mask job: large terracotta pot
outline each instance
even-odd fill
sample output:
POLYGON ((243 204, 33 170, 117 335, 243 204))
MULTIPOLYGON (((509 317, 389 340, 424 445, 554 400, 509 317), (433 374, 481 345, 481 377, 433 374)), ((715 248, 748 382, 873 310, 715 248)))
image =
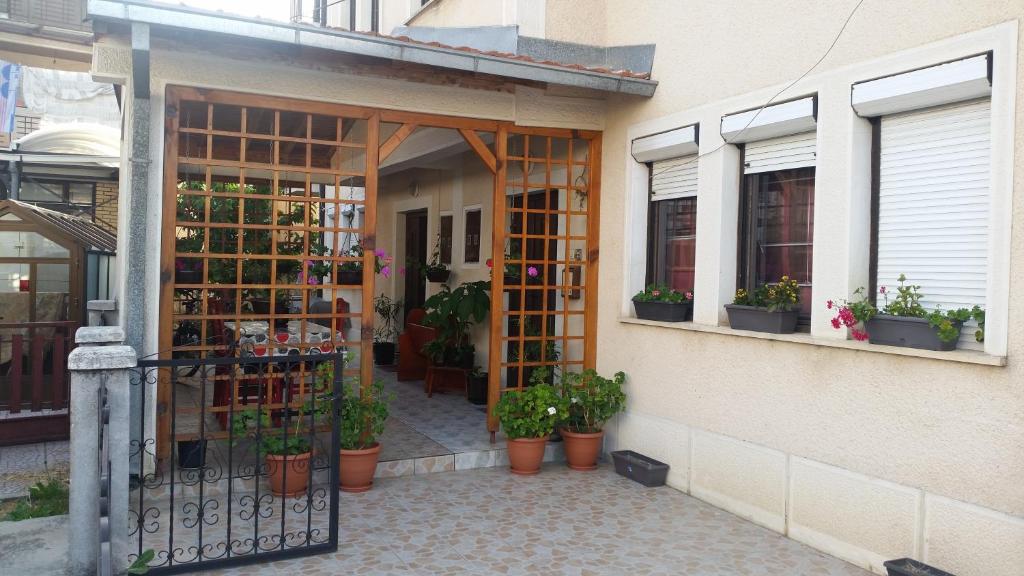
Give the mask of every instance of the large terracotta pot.
POLYGON ((573 470, 595 470, 597 466, 596 462, 601 449, 604 432, 588 433, 580 433, 562 429, 561 434, 564 440, 564 447, 568 465, 573 470))
POLYGON ((507 439, 508 455, 512 473, 522 475, 533 475, 538 473, 542 464, 548 436, 540 438, 529 438, 507 439))
POLYGON ((280 455, 270 454, 266 455, 265 460, 270 488, 273 494, 279 496, 293 496, 306 491, 309 477, 309 460, 311 456, 310 451, 295 455, 280 455))
POLYGON ((379 442, 369 448, 357 450, 340 450, 340 462, 339 466, 340 488, 343 492, 355 493, 368 491, 372 488, 374 476, 381 448, 379 442))

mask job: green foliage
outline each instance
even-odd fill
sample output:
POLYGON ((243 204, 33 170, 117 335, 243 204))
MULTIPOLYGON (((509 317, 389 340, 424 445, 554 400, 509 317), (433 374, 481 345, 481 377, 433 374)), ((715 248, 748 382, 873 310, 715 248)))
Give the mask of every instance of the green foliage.
POLYGON ((69 508, 69 490, 66 482, 52 478, 43 483, 38 481, 30 490, 28 497, 17 502, 15 508, 6 516, 5 520, 14 521, 68 514, 69 508))
MULTIPOLYGON (((538 340, 526 340, 522 343, 523 357, 523 362, 548 362, 557 361, 560 356, 558 348, 556 346, 556 338, 552 338, 544 341, 538 340), (541 352, 543 347, 544 353, 542 358, 541 352)), ((541 330, 527 320, 526 326, 523 333, 524 336, 530 338, 541 336, 541 330)), ((519 362, 519 346, 513 346, 509 349, 508 356, 508 362, 519 362)))
POLYGON ((560 420, 565 416, 566 400, 559 395, 555 387, 542 382, 545 370, 536 370, 533 379, 537 383, 525 389, 505 391, 495 406, 494 413, 499 419, 505 434, 509 439, 526 438, 540 438, 551 434, 560 420))
POLYGON ((610 379, 602 377, 594 369, 588 369, 581 373, 564 373, 562 379, 562 397, 567 400, 567 412, 562 424, 571 432, 586 433, 595 433, 601 431, 606 422, 625 408, 626 397, 622 389, 626 375, 622 372, 618 372, 610 379))
POLYGON ((303 426, 305 408, 297 417, 293 416, 294 428, 290 430, 275 426, 269 408, 258 413, 256 409, 246 409, 236 414, 232 421, 232 429, 236 438, 247 437, 256 441, 261 455, 283 455, 292 456, 310 452, 310 443, 307 433, 303 426), (257 418, 260 424, 257 427, 257 418))
POLYGON ((638 302, 656 302, 679 303, 689 302, 693 300, 693 292, 683 293, 664 285, 657 285, 653 284, 646 287, 646 289, 636 294, 631 300, 638 302))
POLYGON ((759 287, 751 293, 744 289, 737 290, 734 300, 734 304, 764 308, 770 312, 795 310, 799 307, 800 289, 797 281, 787 276, 782 276, 779 282, 766 284, 759 287))
POLYGON ((147 549, 133 562, 126 568, 126 573, 130 575, 140 575, 147 574, 149 570, 149 563, 153 561, 155 554, 154 549, 147 549))
POLYGON ((374 299, 374 311, 381 321, 375 328, 374 335, 375 342, 393 342, 399 337, 399 317, 404 305, 403 301, 399 300, 395 300, 382 293, 374 299))
MULTIPOLYGON (((344 386, 345 390, 341 401, 339 429, 341 449, 355 450, 368 448, 376 444, 379 436, 383 433, 389 413, 389 404, 395 396, 385 392, 383 382, 375 381, 367 390, 361 390, 358 384, 358 378, 352 378, 344 386)), ((334 368, 332 363, 324 363, 318 369, 316 375, 319 390, 330 390, 334 379, 334 368)), ((333 399, 328 395, 323 395, 321 406, 329 406, 333 399)))
POLYGON ((423 319, 423 324, 432 327, 437 331, 437 338, 422 350, 436 363, 444 364, 447 360, 450 364, 453 358, 464 358, 467 353, 472 354, 473 348, 469 341, 469 331, 473 324, 481 322, 488 317, 490 310, 490 281, 476 281, 462 284, 453 290, 446 285, 423 303, 426 313, 423 319))
POLYGON ((448 270, 448 265, 441 262, 441 236, 439 232, 436 238, 429 261, 424 264, 421 268, 421 273, 425 276, 430 273, 441 273, 448 270))

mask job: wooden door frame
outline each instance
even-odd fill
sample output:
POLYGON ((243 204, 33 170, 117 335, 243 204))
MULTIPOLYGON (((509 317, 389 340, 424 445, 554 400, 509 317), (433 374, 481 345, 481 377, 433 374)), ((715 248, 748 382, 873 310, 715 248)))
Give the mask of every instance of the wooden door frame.
MULTIPOLYGON (((158 341, 161 358, 171 357, 173 333, 170 329, 173 316, 175 209, 177 182, 179 120, 177 113, 181 100, 196 100, 208 103, 258 107, 367 120, 363 235, 362 244, 365 250, 362 294, 360 379, 365 389, 373 382, 372 347, 374 322, 373 297, 376 292, 373 251, 376 247, 377 201, 380 161, 418 127, 456 129, 493 174, 492 241, 492 270, 504 270, 504 261, 508 135, 514 134, 588 140, 590 144, 588 169, 590 177, 587 210, 586 299, 584 305, 584 369, 596 366, 596 332, 597 324, 601 154, 601 131, 518 126, 513 122, 384 109, 231 91, 169 85, 166 90, 163 175, 158 341), (380 126, 382 122, 403 124, 397 142, 390 138, 384 150, 380 141, 380 126), (495 136, 493 151, 479 139, 478 132, 492 132, 495 136)), ((492 410, 500 395, 502 306, 493 302, 505 291, 503 274, 492 274, 492 287, 487 426, 493 440, 499 424, 492 410)), ((170 405, 168 385, 162 379, 157 401, 164 406, 170 405)), ((170 447, 165 441, 159 452, 164 455, 170 447)))

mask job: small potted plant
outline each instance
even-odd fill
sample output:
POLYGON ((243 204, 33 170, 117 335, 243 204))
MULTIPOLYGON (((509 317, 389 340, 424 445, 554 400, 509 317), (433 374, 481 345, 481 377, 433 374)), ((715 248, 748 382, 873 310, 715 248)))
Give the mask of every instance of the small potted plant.
POLYGON ((381 320, 374 331, 373 357, 376 365, 385 366, 393 365, 395 360, 395 341, 399 334, 398 325, 398 319, 404 305, 401 300, 394 300, 382 293, 374 299, 374 311, 381 320))
POLYGON ((962 308, 947 311, 926 309, 921 303, 920 286, 908 284, 905 275, 900 274, 895 296, 890 302, 890 290, 884 285, 878 289, 885 302, 880 310, 868 299, 863 288, 855 290, 853 300, 834 301, 828 300, 826 307, 837 315, 830 321, 835 329, 850 329, 851 336, 856 340, 878 344, 938 351, 950 351, 956 349, 964 322, 973 319, 977 321, 979 327, 974 336, 978 342, 984 342, 984 310, 977 306, 972 309, 962 308))
MULTIPOLYGON (((382 382, 376 381, 368 389, 360 390, 357 385, 346 389, 341 402, 339 429, 341 450, 339 469, 340 489, 345 492, 355 493, 369 491, 372 487, 381 448, 378 440, 384 429, 389 413, 388 407, 392 396, 386 393, 382 382)), ((324 363, 318 369, 317 376, 321 389, 328 390, 334 378, 334 368, 332 363, 324 363)))
POLYGON ((294 496, 306 491, 310 473, 311 448, 307 430, 302 425, 304 421, 304 408, 294 420, 294 427, 284 427, 276 426, 269 410, 258 412, 254 409, 247 409, 237 414, 233 420, 232 426, 236 438, 248 437, 257 441, 259 452, 264 458, 268 481, 272 494, 279 496, 294 496))
POLYGON ((562 398, 568 400, 566 404, 567 408, 560 432, 565 444, 565 452, 569 467, 575 470, 595 470, 604 435, 603 427, 606 422, 624 409, 626 397, 622 390, 625 374, 620 371, 610 379, 602 377, 594 369, 588 369, 580 373, 565 373, 562 378, 562 398))
POLYGON ((487 404, 488 398, 488 388, 489 376, 488 372, 481 371, 480 367, 474 367, 468 376, 467 400, 471 403, 477 405, 483 405, 487 404))
POLYGON ((465 368, 470 371, 475 363, 475 349, 470 340, 470 331, 473 324, 482 322, 488 317, 490 310, 490 282, 486 281, 465 282, 452 290, 445 284, 441 290, 426 300, 424 306, 426 313, 422 321, 424 325, 434 328, 437 332, 436 338, 424 347, 423 351, 436 365, 465 368))
POLYGON ((505 391, 495 406, 494 413, 499 418, 503 430, 507 438, 507 446, 511 472, 520 475, 533 475, 539 472, 548 440, 565 411, 565 401, 558 393, 554 386, 545 383, 539 376, 544 370, 539 370, 534 373, 533 385, 522 390, 512 389, 505 391))
POLYGON ((646 289, 636 294, 632 299, 637 318, 641 319, 668 322, 680 322, 692 320, 693 307, 693 294, 690 290, 684 293, 662 285, 648 285, 646 289))
POLYGON ((448 281, 450 274, 450 270, 448 266, 441 262, 441 236, 438 234, 433 248, 430 260, 422 268, 424 275, 429 282, 439 283, 443 283, 448 281))
MULTIPOLYGON (((343 285, 362 285, 363 262, 361 261, 347 261, 339 263, 337 267, 338 284, 343 285)), ((364 254, 361 244, 357 243, 344 252, 343 256, 350 258, 362 258, 364 254)))
POLYGON ((761 286, 751 293, 743 289, 738 289, 733 304, 725 305, 731 328, 736 329, 781 334, 795 333, 799 311, 800 288, 796 281, 787 276, 782 276, 779 282, 761 286))

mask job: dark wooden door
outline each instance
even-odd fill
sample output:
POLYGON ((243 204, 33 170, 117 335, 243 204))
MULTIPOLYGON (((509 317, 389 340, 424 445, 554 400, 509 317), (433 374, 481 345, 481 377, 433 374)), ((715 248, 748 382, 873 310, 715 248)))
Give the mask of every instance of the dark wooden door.
POLYGON ((422 272, 422 267, 427 258, 427 250, 428 234, 427 225, 428 215, 426 210, 405 213, 406 225, 405 254, 407 259, 405 281, 404 301, 406 314, 413 309, 423 307, 426 295, 426 280, 422 272))

